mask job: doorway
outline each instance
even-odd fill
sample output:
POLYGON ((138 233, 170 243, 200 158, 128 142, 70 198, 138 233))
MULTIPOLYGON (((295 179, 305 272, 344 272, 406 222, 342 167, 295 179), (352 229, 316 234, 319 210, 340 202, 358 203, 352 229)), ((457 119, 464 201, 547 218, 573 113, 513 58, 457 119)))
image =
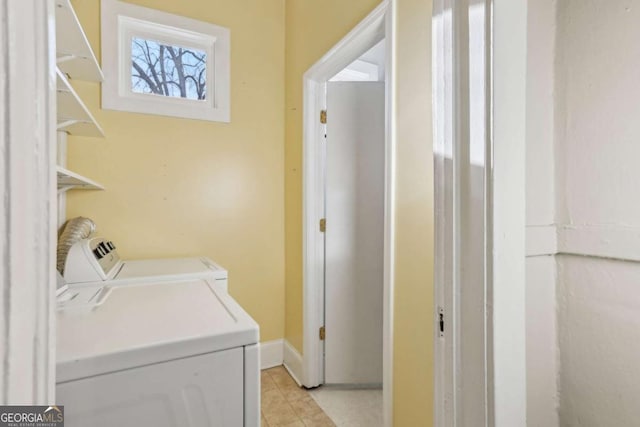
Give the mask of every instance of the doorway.
POLYGON ((393 232, 392 187, 392 133, 391 72, 392 24, 390 3, 385 1, 369 15, 304 75, 304 182, 303 195, 304 347, 302 384, 309 388, 325 384, 341 388, 378 389, 379 400, 375 406, 383 408, 379 425, 391 425, 392 309, 392 264, 390 247, 393 232), (377 62, 370 58, 381 52, 383 57, 377 62))

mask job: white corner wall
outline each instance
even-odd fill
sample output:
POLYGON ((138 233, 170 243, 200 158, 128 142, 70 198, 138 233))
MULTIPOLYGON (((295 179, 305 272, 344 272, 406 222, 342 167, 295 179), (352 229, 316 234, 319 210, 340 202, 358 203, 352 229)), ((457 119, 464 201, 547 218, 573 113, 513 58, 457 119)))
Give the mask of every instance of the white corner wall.
POLYGON ((598 427, 603 426, 637 426, 640 419, 640 370, 638 364, 640 353, 640 289, 640 267, 635 263, 602 259, 571 256, 560 256, 559 261, 559 314, 561 355, 560 388, 560 417, 562 426, 598 427))
POLYGON ((558 232, 558 302, 558 329, 560 348, 560 426, 637 426, 640 419, 640 272, 640 202, 637 196, 640 180, 640 5, 635 1, 577 0, 558 1, 556 44, 556 174, 558 232))
POLYGON ((559 116, 563 126, 558 128, 559 149, 564 162, 559 182, 563 186, 564 206, 561 212, 563 223, 581 226, 592 225, 640 226, 640 205, 636 197, 639 179, 637 162, 640 151, 640 43, 640 5, 633 1, 579 0, 564 0, 558 3, 558 67, 557 71, 559 116))

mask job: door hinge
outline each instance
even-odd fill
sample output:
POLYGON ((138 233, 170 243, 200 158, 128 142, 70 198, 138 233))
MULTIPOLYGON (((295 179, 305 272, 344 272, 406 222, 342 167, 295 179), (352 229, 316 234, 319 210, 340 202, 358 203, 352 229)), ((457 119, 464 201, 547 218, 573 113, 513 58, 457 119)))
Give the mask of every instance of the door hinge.
POLYGON ((326 124, 327 122, 327 111, 325 110, 321 110, 320 115, 320 120, 321 124, 326 124))
POLYGON ((440 307, 438 307, 438 336, 441 338, 445 337, 444 336, 445 321, 444 318, 444 308, 440 307))
POLYGON ((325 328, 323 325, 319 330, 319 336, 320 340, 324 341, 325 339, 325 328))
POLYGON ((319 226, 320 232, 323 232, 323 234, 326 230, 326 220, 325 218, 321 218, 319 222, 319 226))

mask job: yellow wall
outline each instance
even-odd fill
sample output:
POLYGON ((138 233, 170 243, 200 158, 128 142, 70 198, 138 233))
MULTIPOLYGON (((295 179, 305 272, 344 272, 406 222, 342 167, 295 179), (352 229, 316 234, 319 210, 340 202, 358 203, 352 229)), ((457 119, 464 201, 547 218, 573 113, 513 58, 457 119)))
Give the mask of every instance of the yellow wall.
POLYGON ((433 410, 433 237, 433 170, 431 112, 431 1, 417 0, 397 0, 396 80, 397 129, 396 174, 395 313, 394 374, 394 427, 432 426, 433 410))
MULTIPOLYGON (((430 42, 431 2, 420 0, 397 0, 397 124, 396 265, 394 372, 394 427, 430 426, 432 422, 433 382, 433 183, 431 131, 431 107, 430 42)), ((286 228, 286 339, 302 352, 302 137, 302 74, 376 6, 379 2, 374 0, 340 1, 322 1, 286 0, 286 144, 285 148, 286 228)))
MULTIPOLYGON (((229 291, 260 325, 262 341, 282 338, 284 333, 284 7, 284 0, 137 0, 131 2, 231 28, 231 123, 228 124, 101 110, 99 84, 75 83, 80 94, 104 129, 107 139, 69 138, 69 168, 97 180, 107 188, 105 192, 70 192, 68 200, 68 216, 86 215, 97 222, 100 233, 116 242, 123 258, 168 257, 206 255, 229 269, 229 291)), ((99 59, 99 2, 95 0, 74 0, 73 4, 99 59)))

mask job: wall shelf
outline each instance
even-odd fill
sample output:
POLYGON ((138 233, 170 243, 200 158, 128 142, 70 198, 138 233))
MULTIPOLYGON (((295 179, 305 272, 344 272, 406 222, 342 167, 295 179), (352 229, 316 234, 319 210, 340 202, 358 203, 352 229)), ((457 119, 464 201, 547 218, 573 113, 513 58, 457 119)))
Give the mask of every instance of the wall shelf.
POLYGON ((103 131, 85 104, 70 83, 70 80, 76 80, 96 82, 104 82, 104 76, 95 55, 73 8, 70 0, 55 0, 56 40, 56 84, 57 94, 56 98, 57 110, 57 173, 58 205, 57 214, 59 227, 66 221, 66 191, 75 189, 82 190, 105 190, 101 184, 66 169, 67 138, 69 134, 75 136, 104 137, 103 131))
POLYGON ((104 187, 100 184, 90 179, 68 170, 60 166, 57 166, 57 181, 58 193, 61 193, 71 189, 96 190, 104 190, 104 187))
POLYGON ((61 71, 72 79, 88 81, 102 82, 104 77, 96 58, 86 36, 72 7, 69 0, 56 0, 56 38, 57 64, 61 71))
POLYGON ((57 68, 57 129, 68 133, 74 135, 96 137, 104 137, 104 133, 88 109, 79 97, 61 70, 57 68))

